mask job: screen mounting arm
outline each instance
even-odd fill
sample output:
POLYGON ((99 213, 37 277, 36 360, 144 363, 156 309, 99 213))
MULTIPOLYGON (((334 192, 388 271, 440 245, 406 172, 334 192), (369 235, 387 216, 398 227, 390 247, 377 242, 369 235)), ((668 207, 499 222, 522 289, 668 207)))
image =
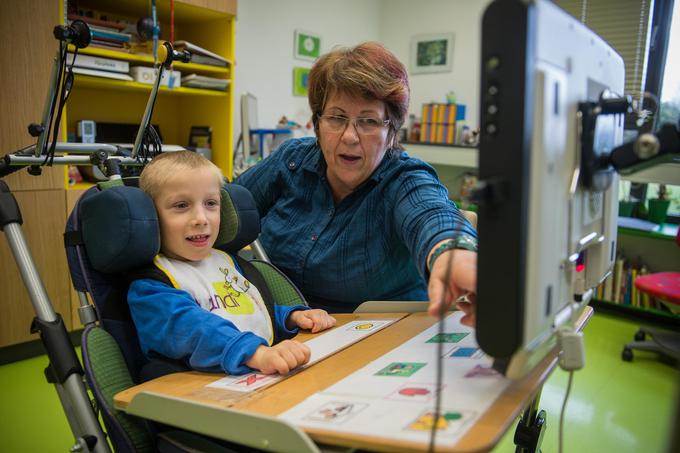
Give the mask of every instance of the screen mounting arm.
POLYGON ((675 163, 680 164, 680 131, 677 126, 670 123, 665 123, 656 133, 646 133, 642 134, 634 140, 613 149, 609 157, 609 161, 618 173, 625 175, 632 174, 647 168, 653 166, 665 163, 675 163))

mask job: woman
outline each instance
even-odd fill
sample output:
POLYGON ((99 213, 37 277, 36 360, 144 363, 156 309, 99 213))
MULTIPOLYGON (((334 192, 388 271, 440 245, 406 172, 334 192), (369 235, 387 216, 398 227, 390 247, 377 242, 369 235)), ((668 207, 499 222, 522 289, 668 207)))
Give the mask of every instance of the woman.
MULTIPOLYGON (((275 152, 235 180, 252 192, 262 219, 261 241, 270 258, 301 290, 311 305, 335 313, 352 311, 365 300, 429 300, 429 312, 435 316, 441 307, 448 307, 462 295, 476 289, 476 232, 450 200, 447 191, 439 182, 434 170, 422 161, 408 157, 399 145, 397 132, 405 121, 410 94, 406 69, 392 54, 378 43, 365 43, 352 48, 336 49, 321 57, 311 69, 309 80, 309 99, 316 136, 289 140, 275 152)), ((466 313, 464 323, 474 325, 474 306, 458 303, 466 313)))

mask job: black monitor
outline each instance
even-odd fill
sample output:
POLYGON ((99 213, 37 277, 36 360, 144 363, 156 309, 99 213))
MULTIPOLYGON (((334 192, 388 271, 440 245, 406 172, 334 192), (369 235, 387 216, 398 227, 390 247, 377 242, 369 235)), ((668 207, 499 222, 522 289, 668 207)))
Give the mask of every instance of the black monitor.
POLYGON ((479 238, 477 312, 477 339, 482 350, 496 359, 494 364, 509 377, 520 377, 530 370, 554 347, 557 329, 574 323, 596 287, 609 273, 615 260, 618 195, 618 177, 612 169, 591 172, 582 163, 595 161, 622 142, 624 114, 597 115, 599 104, 624 93, 624 65, 622 59, 604 40, 550 1, 497 0, 486 8, 482 24, 479 172, 479 238))

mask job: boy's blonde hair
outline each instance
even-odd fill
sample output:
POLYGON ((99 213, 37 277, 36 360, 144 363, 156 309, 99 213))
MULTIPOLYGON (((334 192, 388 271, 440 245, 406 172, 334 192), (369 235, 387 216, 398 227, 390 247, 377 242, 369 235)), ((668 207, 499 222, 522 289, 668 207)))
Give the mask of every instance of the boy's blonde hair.
POLYGON ((139 182, 139 188, 146 192, 154 201, 159 194, 167 181, 179 172, 206 168, 212 170, 221 186, 223 180, 223 176, 221 170, 214 163, 197 153, 190 151, 178 151, 172 152, 164 153, 154 158, 144 169, 141 174, 139 182))

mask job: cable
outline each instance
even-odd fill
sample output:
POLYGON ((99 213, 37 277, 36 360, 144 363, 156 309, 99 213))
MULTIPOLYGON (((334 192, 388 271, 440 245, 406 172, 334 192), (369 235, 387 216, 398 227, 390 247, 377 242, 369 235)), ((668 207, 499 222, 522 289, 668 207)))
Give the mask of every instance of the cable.
MULTIPOLYGON (((447 308, 445 301, 447 293, 446 285, 439 304, 438 321, 438 337, 440 341, 437 342, 436 351, 437 354, 436 363, 435 398, 435 402, 428 452, 435 453, 435 447, 436 433, 440 418, 441 406, 441 390, 443 382, 443 366, 442 362, 443 350, 443 341, 441 341, 444 335, 444 321, 447 308)), ((445 273, 447 277, 445 281, 448 282, 451 275, 453 254, 450 254, 447 261, 447 267, 445 273)))
POLYGON ((41 133, 44 133, 46 138, 44 142, 41 150, 39 150, 40 155, 45 155, 45 159, 42 165, 46 164, 49 158, 49 156, 47 152, 48 142, 52 127, 54 115, 54 111, 57 104, 56 98, 61 86, 64 69, 65 59, 62 57, 67 47, 63 41, 60 41, 59 58, 57 73, 57 78, 53 88, 55 91, 50 103, 50 112, 47 123, 42 126, 46 129, 41 133))
POLYGON ((563 441, 564 423, 564 419, 565 411, 568 399, 571 391, 574 371, 569 371, 569 375, 568 379, 567 388, 563 402, 560 414, 559 427, 558 448, 558 452, 561 453, 563 452, 563 441))
POLYGON ((64 51, 61 56, 62 60, 60 67, 62 67, 65 74, 65 77, 59 93, 60 98, 56 118, 54 117, 52 142, 44 163, 49 159, 49 163, 47 165, 51 166, 53 163, 58 137, 59 126, 65 105, 70 95, 74 80, 73 67, 78 51, 77 45, 73 54, 73 59, 70 65, 68 65, 68 69, 66 69, 67 46, 64 46, 64 51))

